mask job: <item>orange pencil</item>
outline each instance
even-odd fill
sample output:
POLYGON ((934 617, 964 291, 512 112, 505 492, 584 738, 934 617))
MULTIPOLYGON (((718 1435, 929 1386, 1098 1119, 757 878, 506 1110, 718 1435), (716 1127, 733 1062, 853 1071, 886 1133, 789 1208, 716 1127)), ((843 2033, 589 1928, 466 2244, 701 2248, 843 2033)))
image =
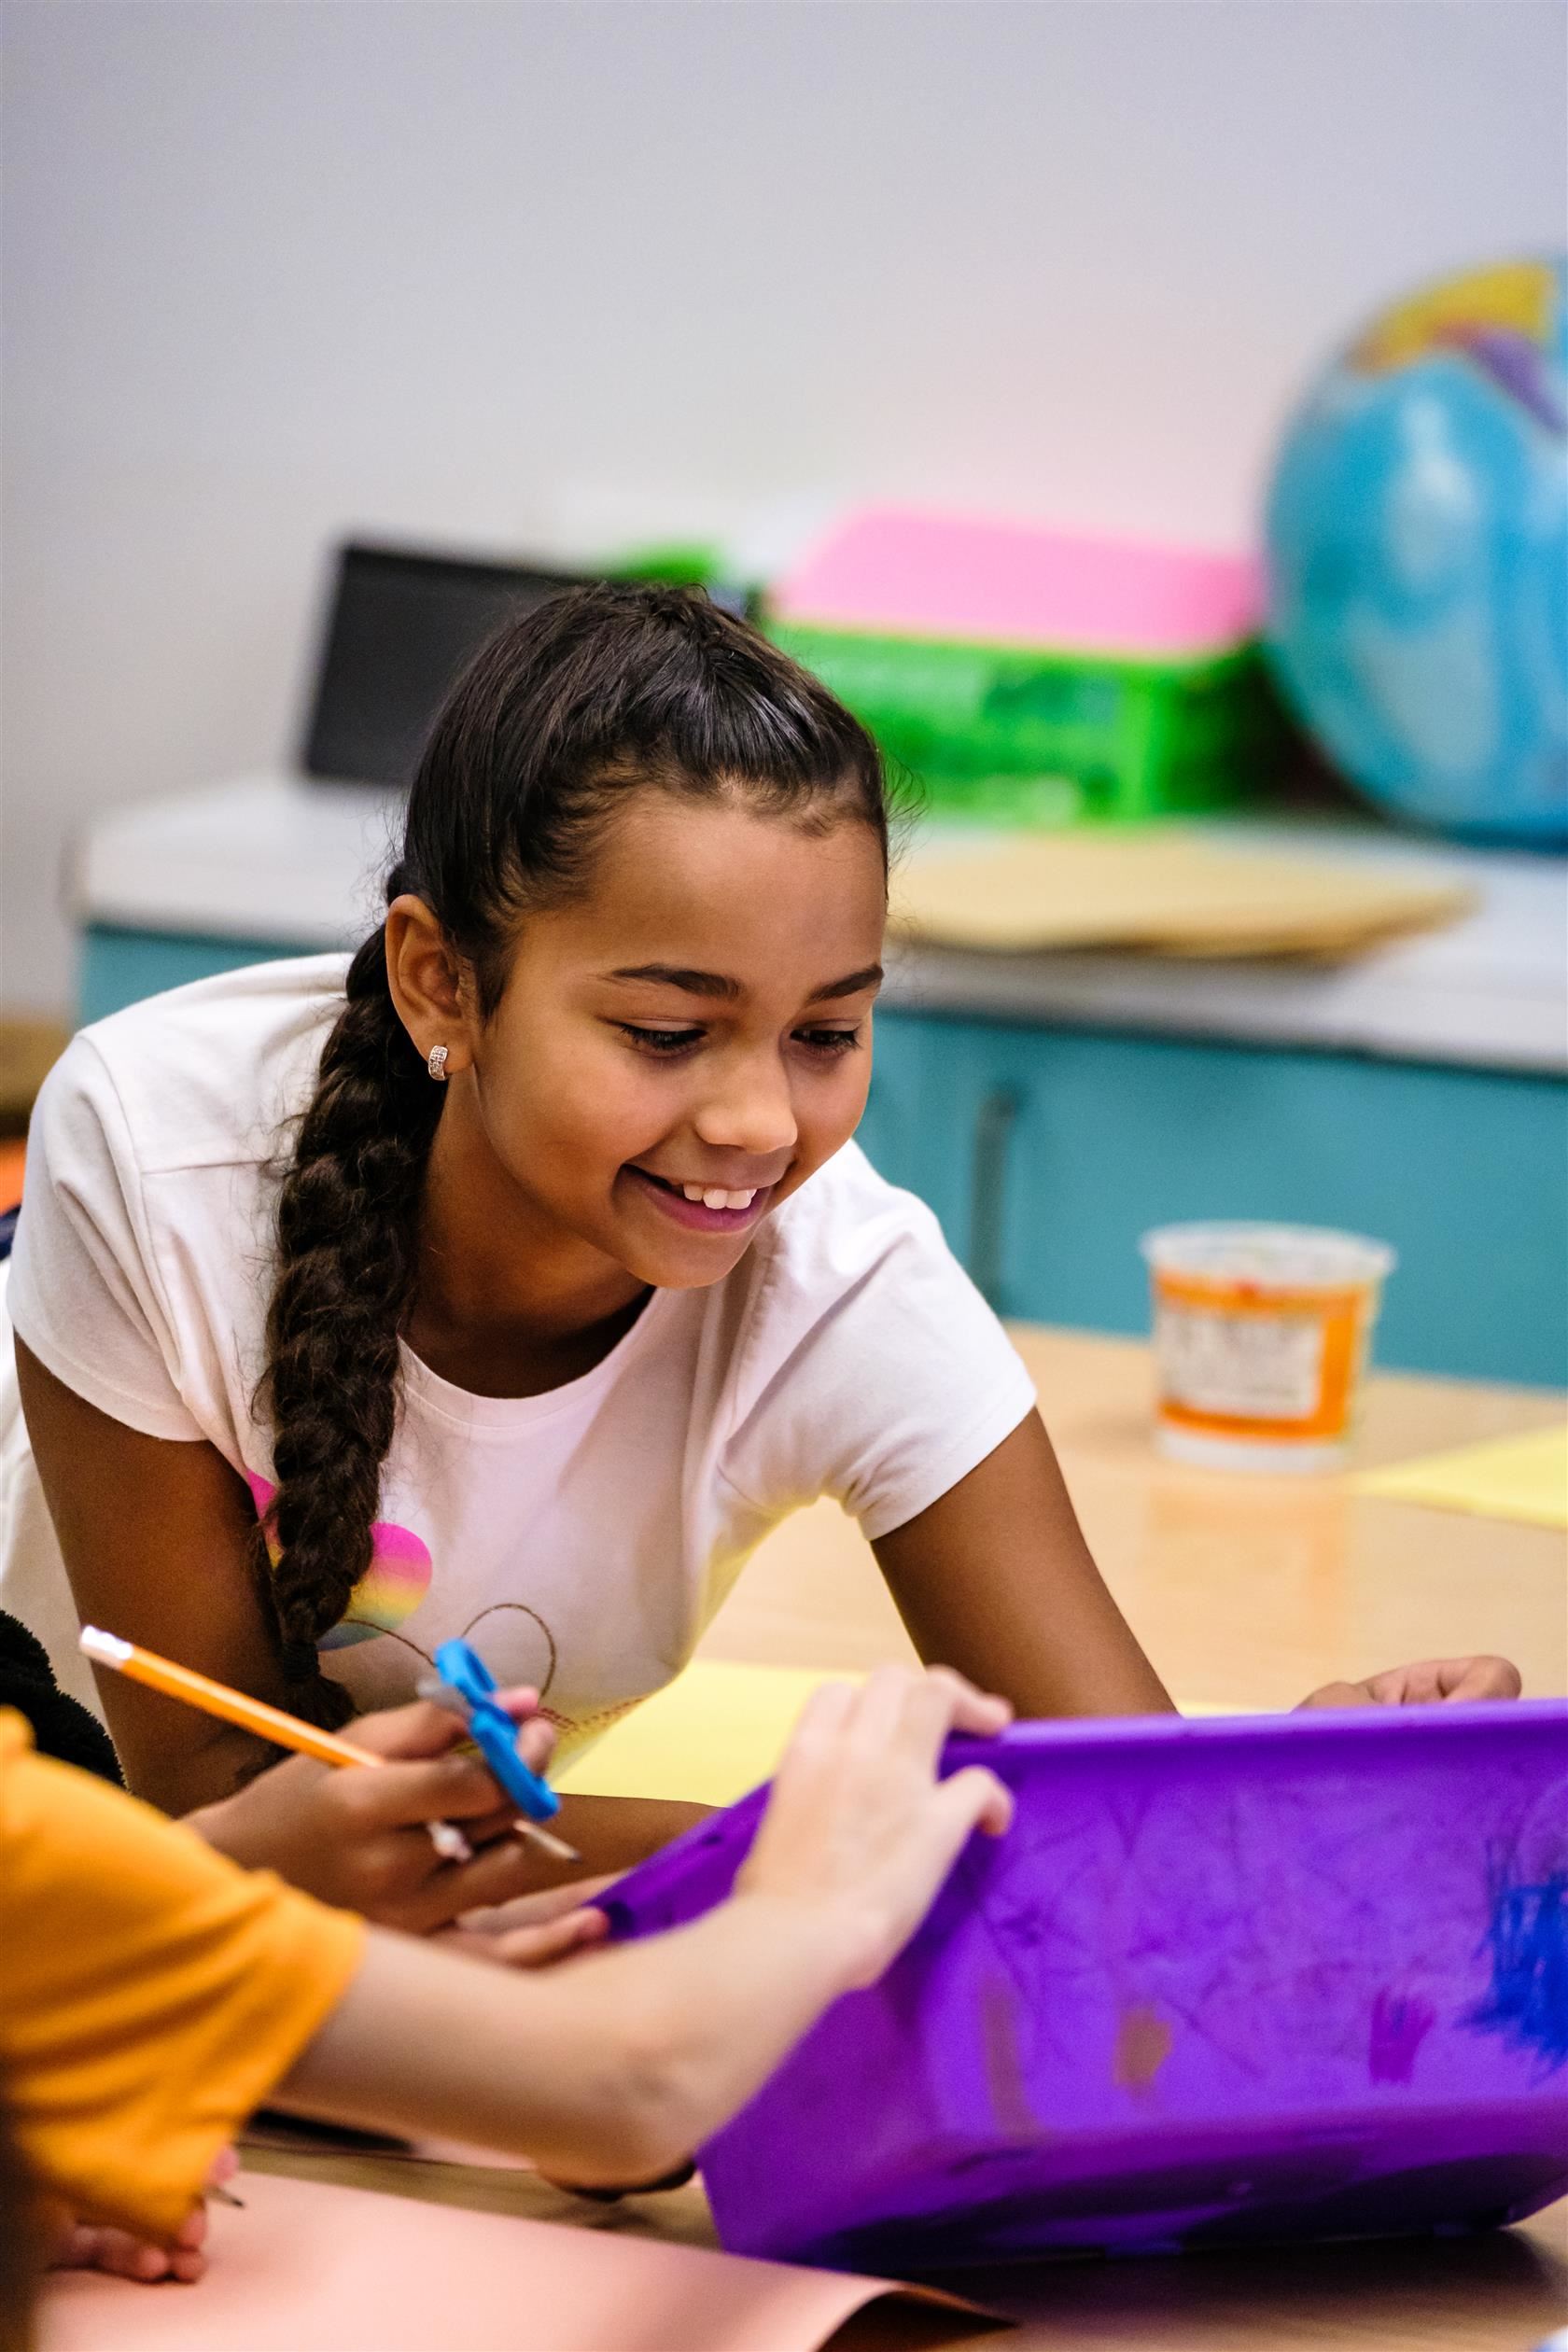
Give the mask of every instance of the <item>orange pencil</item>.
MULTIPOLYGON (((83 1627, 78 1645, 88 1658, 166 1695, 182 1700, 210 1715, 233 1723, 268 1741, 335 1767, 381 1767, 387 1758, 98 1628, 83 1627)), ((436 1821, 425 1825, 437 1852, 447 1861, 471 1860, 473 1853, 461 1830, 449 1822, 436 1821)), ((576 1851, 533 1824, 519 1821, 513 1826, 520 1834, 528 1835, 558 1859, 579 1860, 576 1851)))

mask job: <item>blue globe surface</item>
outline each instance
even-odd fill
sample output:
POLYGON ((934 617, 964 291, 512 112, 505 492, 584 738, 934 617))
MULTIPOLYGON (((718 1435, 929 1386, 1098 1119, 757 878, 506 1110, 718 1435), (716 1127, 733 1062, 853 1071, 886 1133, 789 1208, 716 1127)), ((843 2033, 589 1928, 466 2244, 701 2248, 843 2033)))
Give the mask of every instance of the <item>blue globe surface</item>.
POLYGON ((1383 314, 1324 373, 1286 431, 1267 502, 1268 651, 1281 690, 1333 761, 1370 798, 1394 814, 1458 834, 1546 846, 1568 840, 1568 260, 1516 260, 1440 282, 1383 314))

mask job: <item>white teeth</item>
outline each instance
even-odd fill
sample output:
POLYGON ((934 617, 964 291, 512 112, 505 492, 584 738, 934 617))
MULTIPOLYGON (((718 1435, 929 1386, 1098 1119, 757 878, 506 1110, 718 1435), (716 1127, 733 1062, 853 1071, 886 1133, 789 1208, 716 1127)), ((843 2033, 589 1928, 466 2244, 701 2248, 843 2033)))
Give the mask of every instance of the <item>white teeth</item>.
POLYGON ((684 1196, 689 1201, 697 1202, 703 1201, 706 1197, 704 1188, 698 1185, 688 1183, 682 1186, 684 1196))
POLYGON ((724 1210, 730 1206, 730 1197, 727 1190, 715 1187, 704 1189, 702 1197, 704 1202, 710 1210, 724 1210))
POLYGON ((756 1197, 756 1188, 734 1190, 686 1183, 681 1188, 685 1197, 693 1203, 700 1202, 710 1209, 737 1211, 749 1208, 756 1197))

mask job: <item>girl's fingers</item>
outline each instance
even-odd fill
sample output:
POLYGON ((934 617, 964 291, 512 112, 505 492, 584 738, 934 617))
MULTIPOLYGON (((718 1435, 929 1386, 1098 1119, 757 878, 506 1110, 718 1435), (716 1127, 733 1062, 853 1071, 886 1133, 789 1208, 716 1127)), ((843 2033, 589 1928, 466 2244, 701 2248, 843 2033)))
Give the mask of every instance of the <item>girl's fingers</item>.
POLYGON ((1507 1659, 1488 1656, 1421 1661, 1371 1678, 1373 1695, 1385 1702, 1407 1704, 1515 1699, 1520 1694, 1521 1683, 1518 1670, 1507 1659))
POLYGON ((427 1761, 389 1763, 384 1770, 346 1771, 337 1775, 332 1796, 351 1823, 369 1832, 398 1828, 443 1818, 467 1821, 498 1813, 503 1799, 487 1768, 476 1758, 447 1757, 427 1761))
POLYGON ((1512 1661, 1497 1657, 1484 1656, 1462 1659, 1436 1661, 1435 1672, 1441 1699, 1452 1701, 1491 1700, 1516 1700, 1522 1694, 1522 1678, 1512 1661))
POLYGON ((354 1743, 389 1759, 413 1759, 443 1756, 467 1735, 461 1718, 431 1701, 419 1700, 399 1708, 380 1711, 355 1720, 350 1734, 354 1743))
POLYGON ((402 1906, 405 1924, 422 1934, 474 1911, 506 1903, 526 1891, 538 1867, 529 1847, 521 1840, 508 1838, 495 1841, 465 1864, 437 1866, 409 1896, 402 1906))
POLYGON ((555 1728, 544 1717, 537 1715, 523 1725, 518 1736, 518 1750, 525 1762, 536 1772, 541 1773, 546 1770, 556 1745, 557 1735, 555 1728))
POLYGON ((1355 1707, 1377 1703, 1376 1694, 1368 1685, 1334 1682, 1319 1687, 1298 1703, 1297 1711, 1355 1707))
POLYGON ((539 1691, 532 1686, 515 1686, 497 1690, 494 1695, 496 1703, 519 1723, 535 1715, 539 1704, 539 1691))
POLYGON ((1337 1682, 1326 1685, 1300 1703, 1303 1708, 1364 1706, 1367 1704, 1402 1705, 1518 1699, 1523 1687, 1517 1668, 1508 1660, 1488 1655, 1449 1659, 1419 1661, 1381 1672, 1357 1683, 1337 1682))
POLYGON ((532 1771, 543 1771, 554 1748, 557 1738, 556 1727, 539 1712, 539 1694, 534 1687, 525 1686, 499 1691, 496 1695, 497 1702, 519 1727, 518 1750, 532 1771))

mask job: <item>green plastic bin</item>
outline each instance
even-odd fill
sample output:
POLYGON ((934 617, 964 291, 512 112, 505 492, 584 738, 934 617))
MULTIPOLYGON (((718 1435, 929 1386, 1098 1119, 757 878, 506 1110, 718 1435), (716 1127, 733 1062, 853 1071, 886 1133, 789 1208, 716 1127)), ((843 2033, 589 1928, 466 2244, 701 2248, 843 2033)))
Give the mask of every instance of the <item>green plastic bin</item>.
POLYGON ((1192 663, 1141 661, 865 632, 764 615, 761 623, 772 639, 815 674, 865 722, 888 755, 918 775, 937 813, 986 821, 1052 823, 1085 819, 1134 819, 1225 807, 1256 791, 1277 774, 1290 735, 1255 641, 1192 663))

